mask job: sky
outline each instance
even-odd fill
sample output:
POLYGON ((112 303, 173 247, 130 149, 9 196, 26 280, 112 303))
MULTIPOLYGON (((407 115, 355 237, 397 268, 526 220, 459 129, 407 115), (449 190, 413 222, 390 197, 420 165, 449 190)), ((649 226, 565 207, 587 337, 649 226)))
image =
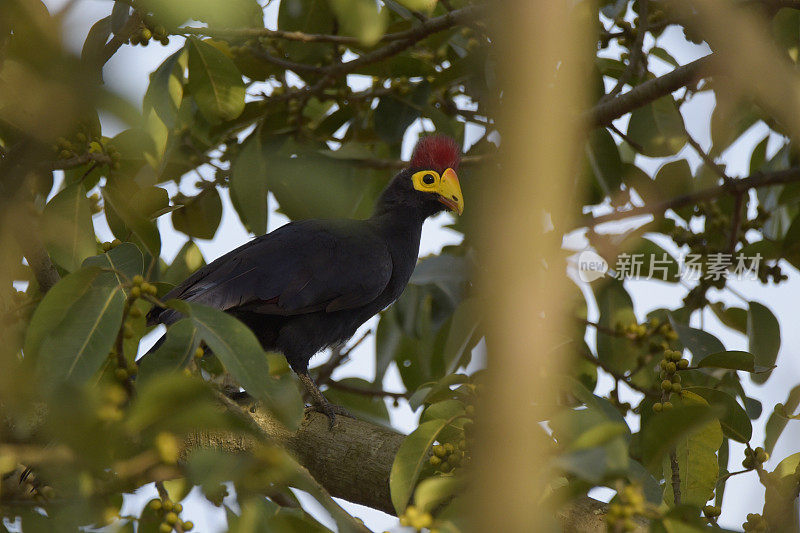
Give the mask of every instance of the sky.
MULTIPOLYGON (((763 426, 775 403, 784 401, 789 389, 800 381, 800 330, 792 322, 796 314, 796 295, 800 293, 800 274, 787 265, 783 269, 790 279, 778 286, 742 281, 731 282, 732 287, 747 299, 760 302, 771 308, 781 323, 782 347, 777 361, 778 369, 765 385, 754 385, 743 379, 746 392, 762 401, 765 414, 754 423, 753 442, 763 442, 763 426)), ((170 54, 182 46, 182 38, 173 38, 168 46, 122 47, 106 66, 104 76, 109 86, 139 105, 148 83, 148 75, 170 54)), ((721 526, 739 529, 747 513, 760 512, 763 505, 763 488, 752 473, 730 478, 726 489, 721 526)), ((626 287, 632 296, 637 316, 641 321, 650 310, 661 307, 678 308, 686 291, 682 286, 655 281, 626 281, 626 287)), ((234 213, 226 192, 221 190, 225 215, 213 240, 196 240, 207 262, 251 239, 234 213)), ((110 13, 111 2, 104 0, 78 0, 66 20, 65 42, 78 53, 91 23, 110 13)), ((710 147, 709 117, 714 105, 713 95, 701 94, 692 98, 682 109, 687 128, 704 148, 710 147)), ((224 512, 207 504, 195 491, 184 503, 184 516, 194 521, 199 532, 225 531, 224 512)), ((755 126, 722 156, 729 175, 746 177, 751 149, 768 129, 762 124, 755 126)), ((443 214, 424 225, 420 256, 438 252, 443 246, 459 242, 460 235, 443 227, 449 220, 450 214, 443 214)), ((680 30, 672 28, 664 32, 657 43, 671 52, 682 65, 709 53, 707 47, 686 43, 680 30)), ((353 353, 349 362, 337 370, 334 376, 356 376, 371 379, 374 374, 374 340, 372 336, 353 353)), ((399 530, 396 518, 375 510, 340 501, 346 509, 363 520, 374 531, 399 530)), ((747 349, 746 339, 721 325, 710 312, 702 317, 704 328, 717 336, 729 350, 747 349)), ((800 442, 800 424, 790 422, 765 467, 772 469, 780 459, 798 450, 792 442, 800 442)), ((163 257, 170 261, 187 239, 172 229, 169 216, 158 219, 163 241, 163 257)), ((417 416, 402 402, 398 409, 389 405, 393 423, 398 430, 407 432, 416 427, 417 416)), ((137 497, 126 500, 127 510, 132 512, 155 493, 149 486, 137 497)), ((415 123, 405 137, 402 156, 408 158, 421 124, 415 123)), ((743 457, 743 445, 731 443, 729 470, 735 470, 743 457)), ((306 498, 311 512, 329 527, 334 527, 331 517, 310 499, 306 498)), ((288 222, 286 218, 274 212, 275 199, 270 198, 269 230, 288 222)), ((394 369, 388 373, 383 385, 388 390, 401 390, 402 382, 394 369)), ((638 156, 637 163, 649 171, 655 171, 665 160, 638 156)), ((587 244, 580 234, 572 234, 565 241, 565 247, 582 250, 587 244)), ((730 304, 742 305, 738 298, 729 293, 712 290, 711 295, 730 304)), ((122 126, 103 116, 104 135, 114 136, 122 126)), ((688 158, 693 169, 700 165, 700 159, 688 146, 677 156, 688 158)), ((597 314, 588 285, 582 284, 589 306, 589 319, 597 319, 597 314)), ((112 239, 101 215, 93 219, 99 235, 112 239)), ((602 395, 610 390, 613 380, 603 375, 595 393, 602 395)), ((266 12, 267 26, 275 28, 277 1, 266 12)), ((658 75, 667 72, 671 67, 653 59, 652 68, 658 75)), ((45 0, 51 12, 60 10, 67 0, 45 0)), ((610 489, 596 489, 591 495, 606 500, 614 494, 610 489)), ((773 134, 767 153, 772 154, 781 146, 781 139, 773 134)), ((622 394, 621 401, 637 402, 639 396, 629 391, 622 394)), ((467 129, 467 143, 473 142, 479 129, 467 129)), ((624 131, 627 119, 620 119, 615 124, 624 131)), ((325 356, 317 355, 311 365, 322 363, 325 356)), ((155 340, 151 337, 143 342, 143 350, 155 340)), ((636 430, 636 419, 629 417, 632 429, 636 430)), ((609 228, 617 233, 623 226, 614 225, 609 228)), ((693 326, 700 326, 700 318, 696 316, 693 326)), ((374 318, 363 329, 374 327, 374 318)), ((167 186, 171 196, 176 188, 167 186)), ((648 37, 646 48, 654 43, 648 37)), ((674 254, 679 250, 665 247, 674 254)), ((611 49, 611 56, 619 51, 611 49)))

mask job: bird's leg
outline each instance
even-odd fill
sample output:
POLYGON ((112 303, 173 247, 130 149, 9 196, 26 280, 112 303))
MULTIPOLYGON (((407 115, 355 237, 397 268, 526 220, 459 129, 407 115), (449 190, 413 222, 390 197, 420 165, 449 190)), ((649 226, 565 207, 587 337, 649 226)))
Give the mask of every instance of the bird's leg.
POLYGON ((304 387, 309 394, 312 400, 312 405, 307 408, 307 412, 319 412, 325 414, 329 420, 329 429, 333 429, 336 415, 340 415, 352 418, 356 418, 343 407, 331 403, 326 399, 306 370, 305 372, 298 372, 297 374, 304 387))

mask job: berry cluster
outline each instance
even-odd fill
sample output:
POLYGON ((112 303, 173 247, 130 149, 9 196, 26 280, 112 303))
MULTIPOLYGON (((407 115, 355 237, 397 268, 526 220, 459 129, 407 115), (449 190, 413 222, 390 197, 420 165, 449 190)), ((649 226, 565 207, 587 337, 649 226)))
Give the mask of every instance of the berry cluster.
POLYGON ((456 445, 449 443, 434 445, 432 449, 432 454, 429 459, 429 464, 435 468, 437 472, 445 474, 456 471, 461 466, 469 461, 470 457, 466 454, 467 447, 466 440, 463 439, 456 445))
MULTIPOLYGON (((123 408, 129 399, 125 390, 118 383, 106 383, 101 390, 101 404, 98 410, 98 415, 100 419, 108 422, 116 422, 122 420, 124 416, 123 408)), ((116 364, 116 355, 112 353, 109 358, 116 364)))
POLYGON ((130 290, 130 299, 134 300, 144 295, 157 296, 157 287, 145 281, 141 275, 135 275, 132 280, 132 286, 130 290))
POLYGON ((134 46, 139 45, 147 47, 151 39, 158 41, 163 45, 169 44, 169 35, 165 27, 157 24, 148 18, 143 18, 141 22, 140 26, 133 32, 129 39, 130 44, 134 46))
POLYGON ((123 242, 118 239, 114 239, 113 241, 108 242, 104 242, 101 244, 101 248, 103 252, 107 252, 116 247, 122 244, 122 243, 123 242))
POLYGON ((190 521, 182 521, 179 516, 183 509, 181 503, 174 503, 169 499, 163 499, 156 498, 147 503, 151 510, 158 512, 162 521, 159 526, 159 533, 170 533, 178 526, 184 531, 191 531, 195 525, 190 521))
POLYGON ((766 519, 762 515, 755 513, 748 513, 746 519, 742 526, 745 532, 763 532, 768 531, 768 525, 766 519))
POLYGON ((59 159, 65 160, 85 154, 102 154, 107 156, 110 161, 110 165, 112 169, 116 170, 120 168, 121 153, 106 139, 101 136, 92 134, 91 129, 85 126, 79 126, 77 133, 69 137, 59 137, 56 142, 51 148, 57 155, 59 159))
POLYGON ((430 513, 421 511, 411 504, 405 510, 405 512, 399 517, 400 525, 406 527, 411 527, 418 531, 432 526, 433 522, 433 518, 430 513))
POLYGON ((93 193, 89 198, 90 206, 90 210, 93 215, 102 212, 103 208, 101 204, 101 199, 99 193, 93 193))
POLYGON ((761 446, 754 449, 748 448, 745 449, 745 458, 742 462, 743 467, 749 470, 760 468, 763 463, 769 459, 769 455, 761 446))
POLYGON ((721 513, 721 509, 717 506, 707 505, 703 509, 703 514, 711 521, 715 521, 717 517, 719 517, 721 513))
POLYGON ((614 531, 634 531, 638 526, 634 520, 634 516, 646 513, 646 505, 644 496, 640 487, 633 485, 628 485, 618 492, 614 502, 609 504, 606 520, 609 530, 614 531))
POLYGON ((676 372, 688 368, 689 364, 688 360, 683 358, 681 352, 670 350, 665 350, 663 359, 659 363, 660 369, 659 378, 661 379, 662 401, 654 403, 653 408, 656 413, 666 410, 673 409, 673 404, 669 401, 672 393, 680 394, 682 389, 680 375, 676 372))

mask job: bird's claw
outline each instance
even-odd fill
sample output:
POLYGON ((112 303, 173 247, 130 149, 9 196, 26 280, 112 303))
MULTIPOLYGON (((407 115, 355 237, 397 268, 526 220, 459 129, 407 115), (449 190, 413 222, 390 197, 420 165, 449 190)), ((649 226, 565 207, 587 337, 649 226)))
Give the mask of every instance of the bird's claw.
POLYGON ((305 414, 307 415, 313 412, 323 413, 329 420, 329 430, 333 430, 335 422, 336 415, 339 415, 355 419, 356 417, 343 407, 332 403, 327 402, 323 404, 316 404, 305 407, 305 414))

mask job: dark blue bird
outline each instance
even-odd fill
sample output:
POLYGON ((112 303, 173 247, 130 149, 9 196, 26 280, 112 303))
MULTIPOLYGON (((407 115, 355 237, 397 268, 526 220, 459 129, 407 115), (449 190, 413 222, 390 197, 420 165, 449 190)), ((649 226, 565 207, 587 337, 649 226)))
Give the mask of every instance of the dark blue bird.
MULTIPOLYGON (((405 288, 417 262, 422 226, 427 218, 446 209, 462 213, 464 202, 456 172, 461 152, 453 139, 442 136, 429 136, 419 140, 408 167, 396 175, 379 197, 372 216, 365 220, 307 220, 291 222, 226 254, 200 269, 164 296, 164 300, 177 298, 218 308, 234 315, 253 331, 265 349, 283 353, 314 401, 316 408, 328 416, 332 425, 336 414, 345 414, 344 410, 328 402, 308 374, 308 363, 312 356, 324 348, 347 341, 363 323, 395 301, 405 288)), ((171 324, 181 317, 175 310, 154 307, 147 315, 148 325, 171 324)))

